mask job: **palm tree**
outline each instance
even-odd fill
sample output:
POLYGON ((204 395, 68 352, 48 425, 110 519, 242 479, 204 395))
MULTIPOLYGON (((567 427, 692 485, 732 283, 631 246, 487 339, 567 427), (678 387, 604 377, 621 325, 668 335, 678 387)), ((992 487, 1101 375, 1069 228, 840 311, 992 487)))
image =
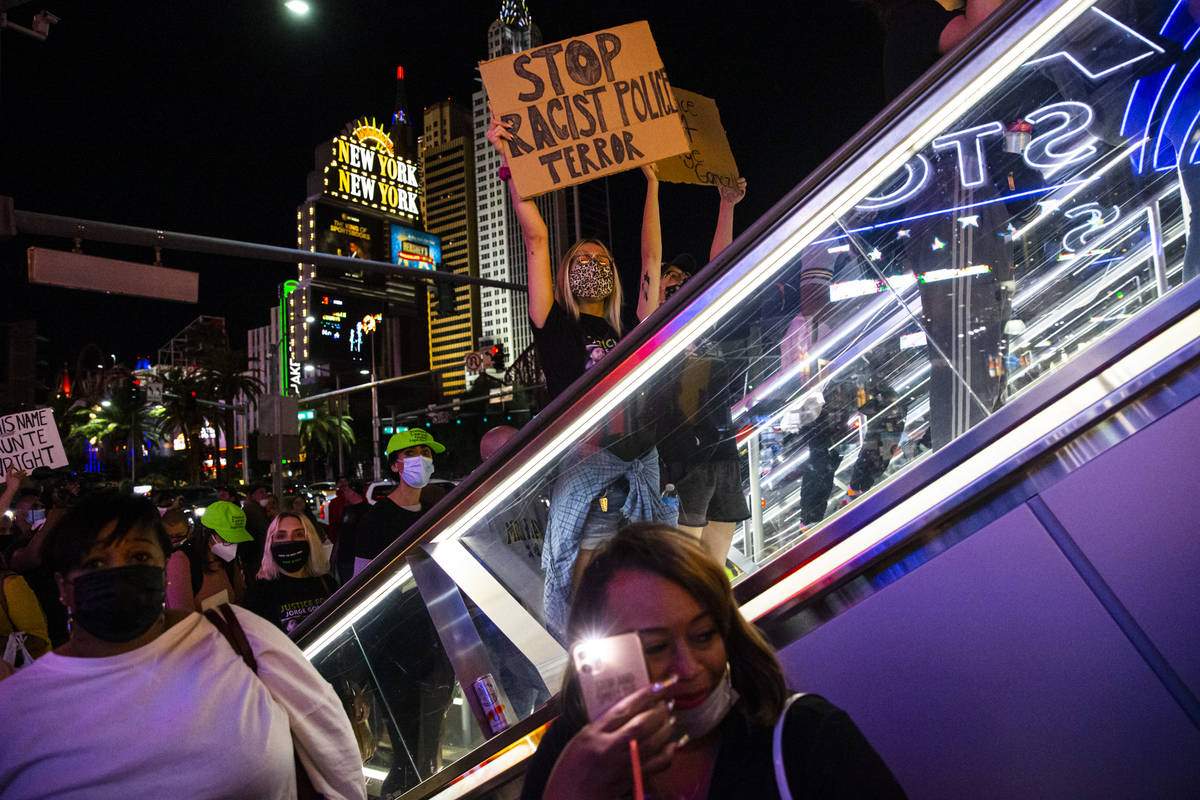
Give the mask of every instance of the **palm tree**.
POLYGON ((202 406, 197 401, 205 397, 206 388, 200 370, 196 368, 174 368, 163 374, 163 399, 161 405, 153 412, 163 435, 171 439, 177 430, 183 435, 190 483, 199 482, 203 443, 201 433, 208 420, 202 406))
POLYGON ((337 448, 340 434, 340 440, 344 445, 352 447, 355 443, 355 435, 351 424, 353 418, 330 412, 327 404, 322 403, 314 408, 313 418, 301 420, 299 424, 299 440, 301 448, 304 452, 306 461, 310 466, 310 477, 315 478, 313 465, 318 457, 330 454, 337 448))
POLYGON ((118 455, 123 449, 129 453, 129 465, 136 474, 136 465, 141 459, 141 445, 147 438, 156 439, 159 433, 158 419, 147 407, 144 394, 131 380, 122 385, 115 386, 105 399, 90 407, 81 405, 71 411, 71 428, 67 439, 80 447, 86 443, 98 448, 107 459, 118 461, 122 481, 128 474, 125 458, 118 455))
POLYGON ((199 355, 200 380, 207 398, 221 403, 223 407, 214 413, 219 428, 224 434, 227 455, 224 479, 229 483, 234 467, 233 453, 235 433, 235 403, 240 397, 244 403, 254 405, 265 388, 260 380, 248 371, 248 359, 245 351, 235 351, 227 348, 209 350, 199 355))
MULTIPOLYGON (((223 320, 211 320, 209 324, 199 326, 191 332, 185 348, 190 362, 198 372, 199 400, 221 404, 220 410, 214 409, 207 415, 224 436, 227 454, 224 478, 229 483, 234 469, 235 405, 238 400, 253 405, 264 390, 262 382, 248 370, 248 358, 246 352, 231 349, 223 320)), ((220 460, 217 456, 213 461, 220 470, 220 460)))

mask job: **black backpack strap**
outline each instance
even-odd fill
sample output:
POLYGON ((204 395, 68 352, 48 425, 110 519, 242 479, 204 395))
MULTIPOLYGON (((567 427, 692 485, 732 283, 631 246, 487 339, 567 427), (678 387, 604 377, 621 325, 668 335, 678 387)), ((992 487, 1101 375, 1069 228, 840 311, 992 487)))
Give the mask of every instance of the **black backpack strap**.
POLYGON ((257 674, 258 670, 256 660, 248 640, 233 610, 229 604, 222 604, 216 608, 207 609, 204 613, 209 620, 222 634, 227 640, 235 652, 239 654, 250 669, 257 674))

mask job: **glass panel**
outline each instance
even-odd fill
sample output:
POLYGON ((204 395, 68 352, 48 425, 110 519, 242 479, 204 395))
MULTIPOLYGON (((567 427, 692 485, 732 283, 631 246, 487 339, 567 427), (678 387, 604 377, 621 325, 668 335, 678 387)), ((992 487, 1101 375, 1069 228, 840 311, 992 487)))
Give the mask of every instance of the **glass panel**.
MULTIPOLYGON (((1113 2, 1084 9, 1042 48, 1022 54, 1020 42, 1003 53, 1022 56, 1005 77, 968 105, 946 94, 928 102, 930 111, 954 110, 944 127, 847 169, 839 184, 848 187, 859 175, 893 173, 864 194, 837 189, 786 214, 741 260, 682 289, 691 302, 656 331, 636 330, 640 347, 622 362, 603 363, 589 373, 599 388, 555 420, 539 418, 540 437, 496 474, 472 477, 482 488, 432 527, 423 543, 361 590, 347 621, 332 619, 306 637, 307 651, 351 705, 365 691, 372 699, 363 716, 377 745, 366 762, 390 790, 409 787, 543 704, 556 689, 565 657, 561 637, 574 574, 605 538, 630 521, 659 520, 696 533, 737 581, 983 420, 1197 271, 1200 250, 1186 247, 1199 222, 1188 210, 1200 187, 1200 75, 1196 60, 1200 29, 1180 4, 1113 2)), ((884 131, 880 140, 904 142, 904 132, 884 131)))
POLYGON ((552 697, 540 672, 479 606, 458 590, 428 558, 420 555, 411 558, 398 584, 313 658, 314 665, 334 686, 352 722, 371 796, 388 797, 406 791, 485 742, 483 720, 488 712, 501 721, 488 728, 488 736, 525 717, 552 697), (482 704, 477 678, 489 689, 492 704, 482 704), (457 676, 465 673, 470 676, 467 687, 457 676), (474 713, 473 707, 483 707, 483 715, 474 713))

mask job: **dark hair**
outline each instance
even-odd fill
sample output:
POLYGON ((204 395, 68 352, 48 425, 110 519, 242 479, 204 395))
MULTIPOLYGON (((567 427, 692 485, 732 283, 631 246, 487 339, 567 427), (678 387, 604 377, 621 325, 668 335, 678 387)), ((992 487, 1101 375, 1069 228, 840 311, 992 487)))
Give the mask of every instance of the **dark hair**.
POLYGON ((105 543, 121 542, 134 528, 143 527, 154 533, 165 558, 171 554, 171 542, 163 528, 157 508, 147 498, 106 491, 86 495, 68 511, 49 533, 41 548, 42 563, 53 573, 65 574, 71 569, 81 564, 83 558, 98 541, 99 531, 115 520, 115 526, 105 543))
MULTIPOLYGON (((637 523, 624 528, 596 552, 582 574, 575 594, 567 624, 568 639, 572 643, 603 630, 607 585, 619 570, 633 569, 651 572, 677 584, 696 600, 699 605, 712 616, 724 641, 733 686, 740 693, 746 717, 754 724, 772 726, 781 713, 787 694, 783 673, 772 649, 760 632, 740 614, 725 572, 696 539, 668 526, 655 523, 637 523)), ((569 659, 562 690, 564 715, 570 723, 582 727, 588 719, 579 684, 569 659)))
POLYGON ((353 479, 348 481, 347 488, 348 488, 357 494, 365 496, 366 494, 366 486, 365 482, 359 479, 353 479))
POLYGON ((187 525, 188 521, 187 517, 180 508, 172 507, 161 515, 161 520, 164 527, 168 525, 187 525))

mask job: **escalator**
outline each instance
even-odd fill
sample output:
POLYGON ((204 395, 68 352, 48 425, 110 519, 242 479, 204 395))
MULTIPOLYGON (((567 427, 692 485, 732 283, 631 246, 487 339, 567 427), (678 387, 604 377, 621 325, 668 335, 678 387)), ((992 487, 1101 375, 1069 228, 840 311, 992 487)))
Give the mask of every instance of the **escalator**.
POLYGON ((567 654, 558 636, 573 557, 570 484, 616 452, 657 475, 713 549, 723 551, 744 614, 768 632, 795 688, 822 693, 850 712, 913 796, 1175 796, 1197 786, 1200 745, 1200 605, 1189 579, 1200 565, 1200 464, 1200 280, 1200 248, 1187 248, 1200 223, 1188 213, 1200 184, 1200 29, 1186 2, 1038 0, 1007 4, 753 226, 303 625, 296 640, 343 697, 354 720, 372 797, 515 797, 524 764, 554 709, 567 654))

